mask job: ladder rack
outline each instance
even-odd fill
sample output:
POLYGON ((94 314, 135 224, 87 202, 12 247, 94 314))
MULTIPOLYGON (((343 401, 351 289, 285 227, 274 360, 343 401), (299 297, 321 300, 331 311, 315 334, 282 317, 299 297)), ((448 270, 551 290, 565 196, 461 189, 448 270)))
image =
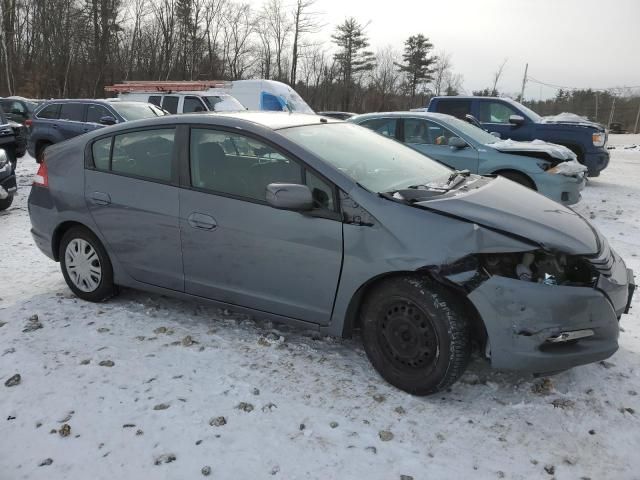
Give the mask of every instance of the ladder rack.
POLYGON ((136 92, 164 92, 169 93, 183 91, 194 91, 207 90, 213 88, 230 88, 231 82, 215 80, 209 81, 133 81, 115 84, 109 86, 105 86, 104 90, 108 92, 117 92, 121 93, 136 92))

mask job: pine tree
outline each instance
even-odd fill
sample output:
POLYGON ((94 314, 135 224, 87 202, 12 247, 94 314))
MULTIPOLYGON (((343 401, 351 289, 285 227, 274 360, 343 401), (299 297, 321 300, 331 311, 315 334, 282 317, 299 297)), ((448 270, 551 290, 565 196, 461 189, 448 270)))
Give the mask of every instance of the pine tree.
POLYGON ((409 37, 405 42, 405 47, 403 56, 404 64, 398 64, 399 70, 407 75, 406 84, 413 103, 418 87, 433 80, 434 67, 437 57, 430 54, 433 47, 428 38, 421 34, 417 34, 409 37))
POLYGON ((340 49, 334 56, 336 62, 340 65, 344 90, 343 105, 343 109, 349 111, 351 104, 352 91, 354 87, 354 80, 358 73, 374 69, 374 54, 367 50, 369 43, 364 31, 365 27, 358 23, 355 18, 349 17, 341 24, 336 27, 336 31, 332 36, 333 41, 340 49))

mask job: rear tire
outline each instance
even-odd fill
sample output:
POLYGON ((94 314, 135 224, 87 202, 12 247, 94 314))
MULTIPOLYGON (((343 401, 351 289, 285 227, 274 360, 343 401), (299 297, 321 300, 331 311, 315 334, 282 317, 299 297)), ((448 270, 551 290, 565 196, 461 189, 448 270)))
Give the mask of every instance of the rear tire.
POLYGON ((47 147, 51 145, 51 143, 47 142, 42 142, 44 143, 39 144, 36 149, 36 161, 38 164, 42 163, 43 157, 44 152, 47 147))
POLYGON ((466 369, 471 354, 470 323, 460 306, 460 302, 453 293, 426 277, 417 275, 391 278, 380 283, 368 294, 363 305, 361 319, 365 351, 373 366, 386 381, 398 388, 412 394, 423 396, 441 391, 456 381, 466 369))
POLYGON ((7 209, 11 206, 13 202, 14 196, 13 194, 9 194, 5 199, 0 199, 0 211, 3 211, 7 209))
POLYGON ((537 190, 535 185, 533 181, 529 177, 522 173, 514 171, 502 171, 497 173, 497 175, 501 176, 510 180, 533 190, 537 190))
POLYGON ((83 227, 73 227, 64 234, 60 243, 59 254, 61 269, 66 282, 75 295, 84 300, 92 302, 102 302, 109 299, 117 294, 117 288, 113 281, 113 268, 107 253, 100 241, 92 232, 83 227))

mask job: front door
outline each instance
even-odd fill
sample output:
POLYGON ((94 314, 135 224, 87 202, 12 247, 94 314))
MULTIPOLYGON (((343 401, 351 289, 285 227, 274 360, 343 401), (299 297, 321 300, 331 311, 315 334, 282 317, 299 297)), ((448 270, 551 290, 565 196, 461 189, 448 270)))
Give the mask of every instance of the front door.
POLYGON ((510 105, 500 100, 488 100, 481 99, 479 102, 479 120, 487 131, 499 133, 501 139, 511 139, 521 141, 528 141, 533 139, 528 136, 530 136, 530 120, 522 115, 524 114, 510 105), (517 115, 525 118, 525 123, 520 125, 516 125, 509 122, 510 115, 517 115))
POLYGON ((179 189, 177 185, 177 170, 174 166, 175 148, 175 128, 137 130, 96 140, 91 147, 94 167, 85 170, 85 198, 91 214, 107 245, 107 250, 114 255, 128 275, 140 282, 180 291, 184 291, 179 223, 179 189))
POLYGON ((457 135, 435 122, 429 120, 417 118, 407 118, 403 120, 403 133, 404 143, 426 155, 450 167, 458 170, 462 170, 466 169, 473 173, 478 173, 478 168, 479 156, 476 150, 469 146, 462 148, 455 148, 448 145, 449 139, 457 135))
POLYGON ((189 187, 180 191, 180 221, 186 292, 199 296, 319 324, 329 324, 342 262, 342 222, 336 210, 335 191, 328 182, 273 147, 252 137, 220 130, 192 128, 190 142, 190 170, 189 187), (271 183, 303 183, 310 185, 317 207, 313 215, 272 208, 265 201, 265 187, 271 183))

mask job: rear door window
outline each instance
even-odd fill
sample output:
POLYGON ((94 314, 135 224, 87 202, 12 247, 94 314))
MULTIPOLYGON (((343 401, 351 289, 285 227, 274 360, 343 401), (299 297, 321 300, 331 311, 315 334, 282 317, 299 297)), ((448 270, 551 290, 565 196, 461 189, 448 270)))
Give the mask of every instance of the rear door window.
POLYGON ((197 97, 192 96, 188 96, 184 98, 183 113, 189 113, 206 111, 205 107, 201 100, 197 97))
POLYGON ((175 128, 165 129, 148 130, 131 132, 115 136, 111 161, 111 171, 121 174, 168 182, 172 177, 172 163, 175 140, 175 128))
POLYGON ((77 103, 65 103, 61 105, 59 117, 60 120, 64 120, 80 122, 84 121, 84 116, 85 104, 77 103))
POLYGON ((159 107, 161 106, 161 103, 162 97, 158 95, 152 95, 154 96, 149 96, 148 101, 150 103, 155 105, 159 107))
POLYGON ((38 118, 45 119, 58 119, 60 110, 60 104, 52 104, 43 108, 37 115, 38 118))
POLYGON ((170 96, 168 95, 163 98, 162 108, 172 114, 176 114, 177 113, 179 97, 177 96, 170 96))
POLYGON ((464 119, 464 116, 471 113, 471 100, 446 100, 444 101, 438 101, 436 107, 436 111, 440 113, 451 115, 458 118, 464 119))
POLYGON ((93 123, 100 123, 100 119, 104 117, 113 117, 113 114, 105 107, 101 105, 95 104, 91 104, 87 106, 87 117, 86 121, 93 123))
POLYGON ((404 142, 409 144, 418 145, 448 145, 449 138, 456 136, 449 130, 435 123, 428 120, 408 118, 404 120, 404 142))

